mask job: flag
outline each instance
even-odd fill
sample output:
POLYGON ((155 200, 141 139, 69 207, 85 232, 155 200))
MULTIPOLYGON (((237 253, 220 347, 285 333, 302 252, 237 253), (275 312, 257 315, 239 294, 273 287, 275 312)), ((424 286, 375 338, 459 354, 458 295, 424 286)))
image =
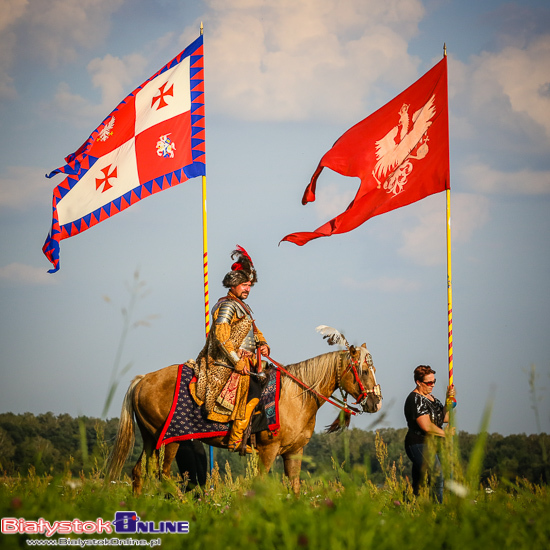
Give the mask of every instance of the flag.
POLYGON ((302 205, 314 201, 317 179, 325 166, 342 175, 359 177, 361 181, 357 194, 346 210, 314 231, 289 234, 282 239, 301 246, 314 239, 353 230, 370 218, 417 201, 427 196, 450 188, 449 169, 448 107, 447 88, 447 60, 446 57, 417 81, 387 104, 345 132, 322 158, 302 198, 302 205))
POLYGON ((66 164, 45 176, 50 177, 63 172, 67 177, 53 190, 53 211, 51 228, 42 250, 54 267, 48 272, 53 273, 59 270, 59 245, 61 240, 74 236, 105 220, 144 198, 198 176, 205 175, 205 139, 203 61, 203 35, 194 42, 124 99, 104 120, 77 151, 65 158, 66 164))

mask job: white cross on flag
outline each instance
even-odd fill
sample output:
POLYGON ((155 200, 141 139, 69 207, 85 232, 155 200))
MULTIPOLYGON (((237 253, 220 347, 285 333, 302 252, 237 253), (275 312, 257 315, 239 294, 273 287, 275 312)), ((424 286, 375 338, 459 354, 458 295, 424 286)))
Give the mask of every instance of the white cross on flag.
POLYGON ((59 270, 59 241, 80 233, 101 222, 146 197, 200 175, 205 175, 204 98, 203 63, 203 37, 199 36, 193 43, 128 96, 112 111, 77 151, 65 159, 68 164, 50 173, 49 178, 60 172, 68 175, 53 191, 53 207, 52 226, 42 251, 54 266, 50 273, 59 270))

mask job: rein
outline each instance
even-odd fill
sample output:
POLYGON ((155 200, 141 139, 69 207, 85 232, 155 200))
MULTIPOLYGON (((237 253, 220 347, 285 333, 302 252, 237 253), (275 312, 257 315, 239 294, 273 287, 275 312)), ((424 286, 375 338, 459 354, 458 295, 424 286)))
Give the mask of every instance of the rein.
POLYGON ((345 402, 342 402, 336 398, 328 398, 318 392, 305 384, 305 383, 293 375, 280 364, 278 363, 269 356, 264 356, 277 368, 287 375, 300 385, 318 397, 335 406, 340 409, 349 414, 356 415, 357 413, 361 413, 361 411, 353 407, 349 407, 345 402))

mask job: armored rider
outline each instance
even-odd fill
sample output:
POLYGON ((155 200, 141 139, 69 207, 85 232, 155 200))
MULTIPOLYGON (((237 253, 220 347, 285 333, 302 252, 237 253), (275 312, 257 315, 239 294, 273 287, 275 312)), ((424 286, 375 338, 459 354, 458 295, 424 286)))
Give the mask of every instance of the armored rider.
POLYGON ((194 368, 196 381, 192 382, 190 389, 197 403, 202 406, 208 419, 217 422, 232 422, 228 445, 229 450, 236 451, 241 445, 244 432, 250 421, 254 410, 260 399, 262 386, 258 379, 258 374, 261 369, 261 355, 269 356, 270 350, 263 335, 256 326, 251 309, 244 301, 248 298, 251 288, 257 281, 257 274, 250 256, 243 248, 238 245, 231 255, 234 262, 222 282, 223 286, 229 289, 228 293, 215 304, 211 312, 213 324, 203 349, 197 358, 194 368))

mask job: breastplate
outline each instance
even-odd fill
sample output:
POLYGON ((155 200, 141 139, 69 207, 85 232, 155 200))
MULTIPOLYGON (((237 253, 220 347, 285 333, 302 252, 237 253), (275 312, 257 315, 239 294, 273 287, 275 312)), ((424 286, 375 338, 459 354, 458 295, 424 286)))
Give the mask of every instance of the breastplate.
MULTIPOLYGON (((225 300, 213 307, 213 311, 220 310, 216 319, 216 324, 226 323, 231 324, 232 319, 236 316, 239 320, 245 318, 251 321, 253 319, 248 312, 239 304, 233 300, 225 300)), ((252 325, 249 331, 240 345, 240 348, 253 353, 256 351, 256 343, 252 325)))

